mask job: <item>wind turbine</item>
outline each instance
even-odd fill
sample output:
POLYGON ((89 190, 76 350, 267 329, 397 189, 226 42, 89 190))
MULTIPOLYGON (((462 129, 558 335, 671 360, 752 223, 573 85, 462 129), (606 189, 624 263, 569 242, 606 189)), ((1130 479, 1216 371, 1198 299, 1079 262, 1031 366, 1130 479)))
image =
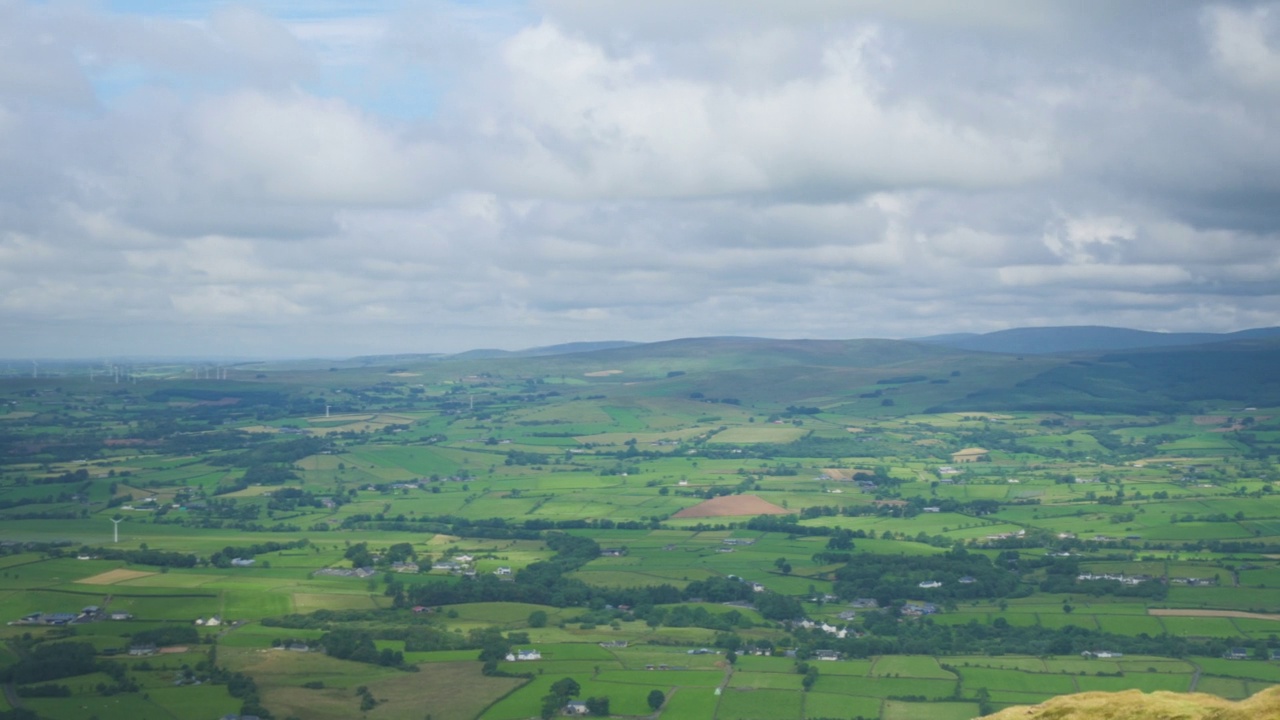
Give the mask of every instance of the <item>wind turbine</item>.
POLYGON ((118 529, 119 523, 123 521, 124 518, 114 518, 111 520, 113 523, 114 536, 113 539, 114 543, 118 543, 119 539, 118 529))

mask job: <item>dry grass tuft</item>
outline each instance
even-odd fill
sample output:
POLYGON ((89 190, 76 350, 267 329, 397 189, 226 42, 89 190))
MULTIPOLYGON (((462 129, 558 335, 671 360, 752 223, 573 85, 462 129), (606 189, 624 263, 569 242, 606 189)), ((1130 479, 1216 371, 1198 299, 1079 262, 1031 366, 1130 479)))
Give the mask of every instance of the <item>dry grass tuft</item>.
POLYGON ((1280 720, 1280 687, 1272 687, 1242 701, 1234 702, 1209 694, 1160 692, 1146 694, 1136 689, 1117 693, 1084 693, 1057 697, 1039 705, 1013 707, 989 716, 982 720, 1280 720))

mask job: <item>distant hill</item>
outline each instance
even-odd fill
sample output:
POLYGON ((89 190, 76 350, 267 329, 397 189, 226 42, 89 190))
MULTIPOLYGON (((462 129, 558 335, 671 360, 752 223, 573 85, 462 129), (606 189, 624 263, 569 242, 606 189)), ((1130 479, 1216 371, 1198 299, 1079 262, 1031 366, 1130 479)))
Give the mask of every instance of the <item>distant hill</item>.
POLYGON ((1171 348, 1151 348, 1074 356, 1027 379, 990 385, 960 399, 942 402, 930 411, 997 410, 1064 410, 1100 412, 1178 412, 1197 402, 1215 400, 1232 402, 1244 406, 1273 406, 1280 403, 1280 376, 1274 371, 1280 361, 1280 337, 1171 348))
MULTIPOLYGON (((1031 328, 1002 335, 1057 338, 1058 345, 1039 346, 1047 352, 999 352, 958 348, 949 344, 894 340, 817 340, 740 337, 687 338, 653 343, 577 343, 518 351, 474 351, 451 356, 403 355, 337 361, 309 369, 286 365, 283 372, 311 373, 320 384, 342 387, 389 381, 394 377, 418 384, 467 380, 476 384, 531 383, 542 391, 595 397, 664 397, 685 402, 738 406, 769 412, 811 413, 811 409, 850 415, 901 415, 925 412, 1016 411, 1127 413, 1172 413, 1225 404, 1234 408, 1280 406, 1280 329, 1269 328, 1228 334, 1162 334, 1111 328, 1031 328), (1145 339, 1148 348, 1080 350, 1085 341, 1126 345, 1145 339), (1185 344, 1208 337, 1213 343, 1185 344), (1150 343, 1183 343, 1173 347, 1150 343)), ((952 336, 952 343, 987 338, 952 336)))
POLYGON ((633 345, 628 347, 592 353, 590 359, 604 361, 688 361, 694 367, 710 363, 719 369, 771 367, 786 365, 800 365, 822 367, 863 367, 882 366, 923 359, 957 355, 952 349, 907 341, 870 339, 840 340, 778 339, 728 336, 717 337, 689 338, 633 345))
POLYGON ((539 347, 515 351, 509 351, 498 349, 478 349, 467 351, 450 356, 451 359, 484 359, 530 357, 543 357, 591 352, 631 346, 641 344, 636 342, 624 341, 597 341, 593 342, 578 342, 539 347))
POLYGON ((1019 328, 983 334, 947 334, 914 339, 915 342, 938 345, 965 350, 1014 354, 1051 354, 1197 345, 1259 338, 1280 337, 1280 327, 1259 328, 1230 333, 1165 333, 1104 326, 1063 326, 1019 328))

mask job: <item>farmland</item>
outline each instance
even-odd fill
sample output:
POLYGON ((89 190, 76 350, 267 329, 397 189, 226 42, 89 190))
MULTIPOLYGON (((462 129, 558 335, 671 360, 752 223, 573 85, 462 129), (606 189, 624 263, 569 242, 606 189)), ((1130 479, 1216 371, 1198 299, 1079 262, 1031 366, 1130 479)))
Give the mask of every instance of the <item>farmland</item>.
POLYGON ((72 365, 50 378, 0 378, 0 611, 1 658, 11 711, 30 717, 168 718, 241 713, 280 718, 519 720, 540 716, 548 700, 607 702, 609 715, 672 719, 967 718, 1064 694, 1097 690, 1198 691, 1237 701, 1280 681, 1280 472, 1280 398, 1240 401, 1238 388, 1212 384, 1199 396, 1161 399, 1118 385, 1105 402, 1080 400, 1080 359, 1018 358, 913 345, 850 345, 809 355, 800 343, 747 347, 726 338, 690 349, 680 344, 535 358, 362 360, 319 367, 247 362, 220 380, 196 380, 161 365, 127 383, 105 382, 72 365), (1045 386, 1045 376, 1066 373, 1077 385, 1045 386))

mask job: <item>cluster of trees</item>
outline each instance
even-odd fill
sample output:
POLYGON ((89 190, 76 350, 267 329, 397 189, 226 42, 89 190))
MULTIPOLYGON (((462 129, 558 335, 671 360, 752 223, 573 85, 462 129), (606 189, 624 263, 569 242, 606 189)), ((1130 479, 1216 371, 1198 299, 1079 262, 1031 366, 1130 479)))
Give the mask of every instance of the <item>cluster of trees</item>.
POLYGON ((1101 648, 1131 654, 1182 658, 1190 656, 1220 657, 1231 647, 1251 647, 1257 644, 1245 638, 1215 639, 1208 638, 1192 639, 1164 634, 1153 636, 1142 634, 1136 636, 1122 635, 1070 625, 1055 629, 1038 626, 1015 626, 998 617, 990 626, 976 621, 961 625, 937 625, 927 618, 903 623, 897 615, 900 604, 894 604, 886 612, 866 614, 864 624, 867 634, 857 638, 838 639, 822 632, 794 633, 803 650, 834 649, 856 658, 894 654, 975 654, 1076 655, 1101 648))
POLYGON ((939 555, 921 556, 859 555, 856 561, 836 571, 835 594, 843 598, 872 597, 885 606, 895 601, 925 597, 941 602, 952 602, 969 599, 1009 597, 1019 592, 1029 594, 1029 588, 1020 588, 1020 578, 1015 572, 996 566, 987 556, 968 552, 963 546, 956 546, 951 551, 939 555), (922 590, 919 583, 932 581, 943 583, 940 587, 922 590), (962 577, 973 582, 959 582, 962 577))
POLYGON ((54 476, 42 478, 38 478, 32 481, 35 485, 58 484, 86 483, 91 479, 88 470, 83 467, 74 471, 70 471, 54 476))
MULTIPOLYGON (((563 678, 553 683, 548 694, 544 696, 540 715, 543 720, 547 720, 558 715, 572 698, 578 697, 582 691, 578 682, 571 678, 563 678)), ((610 714, 610 702, 608 696, 602 697, 589 697, 585 699, 584 703, 589 713, 594 716, 606 717, 610 714)), ((652 708, 652 693, 649 701, 652 708)))
POLYGON ((301 508, 323 508, 325 497, 337 507, 347 502, 347 498, 340 493, 329 496, 319 496, 309 491, 298 488, 281 488, 272 493, 267 505, 269 511, 292 511, 301 508))
POLYGON ((223 454, 210 458, 207 462, 212 465, 242 467, 249 468, 266 465, 289 465, 303 458, 317 454, 332 447, 328 439, 320 437, 302 436, 286 440, 278 440, 262 443, 242 451, 223 454))
POLYGON ((187 625, 162 625, 157 627, 137 632, 131 636, 131 641, 135 644, 143 644, 150 643, 159 646, 182 645, 194 645, 200 642, 199 634, 193 626, 187 625))
POLYGON ((92 644, 85 642, 56 642, 40 644, 25 649, 18 662, 0 671, 0 677, 3 681, 16 684, 41 683, 95 672, 101 669, 96 657, 96 650, 92 644))
POLYGON ((228 546, 211 554, 209 561, 212 566, 223 568, 231 566, 231 560, 238 558, 252 558, 258 555, 287 550, 300 549, 309 547, 311 543, 307 538, 282 543, 273 541, 243 546, 228 546))
POLYGON ((629 588, 610 588, 591 586, 567 575, 599 555, 599 545, 589 538, 567 535, 552 535, 547 538, 547 546, 557 553, 552 559, 532 564, 516 573, 514 582, 504 582, 489 574, 454 582, 435 581, 407 586, 396 584, 394 602, 396 607, 415 605, 436 606, 478 602, 519 602, 565 607, 586 606, 596 608, 626 605, 634 609, 628 615, 662 625, 669 617, 679 622, 715 629, 730 627, 722 617, 712 614, 700 615, 695 611, 684 611, 672 616, 654 606, 698 599, 710 602, 749 601, 768 619, 791 619, 803 615, 798 599, 770 592, 753 592, 751 586, 736 579, 714 578, 690 583, 683 591, 669 584, 629 588))
POLYGON ((403 669, 416 669, 416 666, 405 665, 403 653, 386 648, 380 651, 375 646, 373 635, 370 631, 347 628, 336 628, 322 636, 320 642, 329 656, 359 662, 403 669))

